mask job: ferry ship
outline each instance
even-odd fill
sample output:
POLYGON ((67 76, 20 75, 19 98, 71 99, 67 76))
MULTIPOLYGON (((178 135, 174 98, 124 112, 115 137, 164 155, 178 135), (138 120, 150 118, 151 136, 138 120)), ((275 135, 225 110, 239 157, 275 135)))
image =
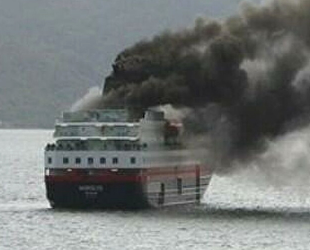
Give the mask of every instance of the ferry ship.
POLYGON ((147 110, 142 119, 132 119, 128 110, 119 110, 107 109, 99 110, 68 112, 63 113, 62 118, 55 123, 54 141, 46 145, 45 152, 45 181, 47 198, 53 208, 67 207, 72 208, 109 208, 126 209, 164 206, 193 203, 199 203, 211 179, 211 168, 200 161, 196 150, 187 149, 182 140, 182 134, 183 128, 181 122, 165 120, 164 112, 153 110, 147 110))

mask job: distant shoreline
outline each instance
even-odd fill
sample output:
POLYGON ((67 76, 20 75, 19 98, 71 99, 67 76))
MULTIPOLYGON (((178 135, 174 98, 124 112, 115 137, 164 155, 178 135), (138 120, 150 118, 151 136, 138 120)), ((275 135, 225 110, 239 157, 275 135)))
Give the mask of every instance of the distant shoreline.
POLYGON ((53 130, 53 127, 49 128, 43 128, 27 127, 0 127, 0 130, 53 130))

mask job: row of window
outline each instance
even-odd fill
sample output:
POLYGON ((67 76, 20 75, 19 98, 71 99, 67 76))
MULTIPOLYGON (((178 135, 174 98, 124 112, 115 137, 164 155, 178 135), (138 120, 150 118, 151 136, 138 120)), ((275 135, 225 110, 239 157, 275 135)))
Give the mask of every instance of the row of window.
MULTIPOLYGON (((64 165, 66 165, 72 163, 78 164, 78 165, 82 163, 82 158, 80 157, 75 157, 77 158, 73 159, 75 161, 71 163, 69 157, 63 157, 62 161, 64 165)), ((87 157, 87 164, 89 165, 93 165, 94 163, 94 158, 92 157, 87 157)), ((100 157, 99 159, 99 163, 102 164, 106 164, 107 162, 106 158, 104 157, 100 157)), ((118 164, 119 162, 119 161, 118 157, 113 157, 111 163, 114 164, 118 164)), ((130 157, 130 164, 136 164, 136 157, 130 157)), ((53 161, 52 157, 48 157, 47 161, 49 165, 53 163, 53 161)))

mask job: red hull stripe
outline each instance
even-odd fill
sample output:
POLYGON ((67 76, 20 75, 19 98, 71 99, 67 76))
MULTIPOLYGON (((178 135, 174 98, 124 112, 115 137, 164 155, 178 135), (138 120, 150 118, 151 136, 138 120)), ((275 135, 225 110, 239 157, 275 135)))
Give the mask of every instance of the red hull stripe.
POLYGON ((186 171, 153 171, 149 172, 148 170, 145 174, 147 176, 179 176, 188 175, 192 175, 196 176, 196 170, 188 170, 186 171))
MULTIPOLYGON (((46 182, 66 182, 75 183, 79 182, 84 183, 92 182, 97 183, 105 183, 126 182, 138 182, 140 183, 145 181, 148 179, 162 179, 164 178, 168 180, 169 179, 173 179, 177 177, 174 175, 149 176, 145 175, 141 176, 128 176, 124 175, 114 176, 103 175, 95 176, 80 176, 60 175, 56 175, 54 176, 46 176, 45 178, 46 182)), ((192 174, 188 175, 177 175, 180 177, 191 179, 195 178, 195 174, 192 174)))
POLYGON ((52 176, 45 176, 45 181, 50 183, 53 182, 58 182, 79 183, 90 183, 88 182, 97 183, 106 183, 125 182, 138 182, 140 183, 144 181, 142 177, 141 176, 123 175, 107 175, 87 176, 83 176, 63 175, 56 175, 52 176))
POLYGON ((172 174, 167 173, 164 175, 160 174, 154 175, 146 175, 146 174, 139 176, 141 175, 108 175, 110 174, 102 175, 94 175, 90 176, 84 175, 77 176, 79 175, 69 175, 71 174, 63 175, 53 175, 45 176, 45 181, 50 183, 53 182, 59 182, 80 183, 86 183, 90 182, 99 183, 104 183, 127 182, 140 182, 138 183, 144 182, 149 179, 151 180, 162 179, 173 179, 177 177, 182 177, 188 179, 192 179, 196 177, 195 173, 179 174, 175 175, 174 173, 172 174))
MULTIPOLYGON (((156 180, 164 178, 167 179, 171 179, 179 177, 188 178, 196 178, 197 174, 203 176, 208 175, 209 171, 207 169, 200 167, 192 166, 184 169, 174 168, 164 168, 164 167, 148 169, 141 169, 141 173, 132 174, 134 173, 112 172, 110 170, 104 169, 100 170, 96 173, 91 175, 84 174, 78 171, 84 171, 87 169, 74 169, 70 172, 66 172, 65 168, 62 174, 50 175, 45 175, 45 181, 50 183, 53 182, 86 183, 89 182, 100 183, 104 183, 127 182, 138 182, 140 183, 150 179, 156 180)), ((122 169, 123 171, 127 170, 122 169)))
POLYGON ((187 174, 191 173, 196 175, 196 173, 202 175, 207 175, 211 173, 210 169, 202 167, 197 167, 177 168, 173 168, 169 167, 171 168, 156 168, 142 169, 143 173, 145 173, 150 176, 155 175, 173 175, 178 176, 183 174, 187 174))

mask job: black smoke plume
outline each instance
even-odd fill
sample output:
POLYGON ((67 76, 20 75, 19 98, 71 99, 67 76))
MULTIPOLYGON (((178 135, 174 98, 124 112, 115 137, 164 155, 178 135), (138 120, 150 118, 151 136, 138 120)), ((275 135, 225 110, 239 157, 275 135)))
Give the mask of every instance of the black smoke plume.
POLYGON ((112 73, 106 78, 102 102, 103 107, 127 106, 135 108, 138 113, 149 107, 170 104, 176 108, 187 108, 192 111, 186 113, 184 122, 187 133, 191 135, 205 135, 217 131, 215 138, 223 136, 221 145, 228 145, 225 156, 241 158, 258 149, 262 149, 264 140, 282 135, 292 129, 297 119, 300 127, 304 117, 308 116, 310 105, 310 28, 310 0, 274 0, 262 5, 243 3, 240 7, 240 13, 223 21, 212 21, 199 18, 193 28, 174 33, 165 32, 148 41, 142 41, 120 53, 115 60, 112 73))

